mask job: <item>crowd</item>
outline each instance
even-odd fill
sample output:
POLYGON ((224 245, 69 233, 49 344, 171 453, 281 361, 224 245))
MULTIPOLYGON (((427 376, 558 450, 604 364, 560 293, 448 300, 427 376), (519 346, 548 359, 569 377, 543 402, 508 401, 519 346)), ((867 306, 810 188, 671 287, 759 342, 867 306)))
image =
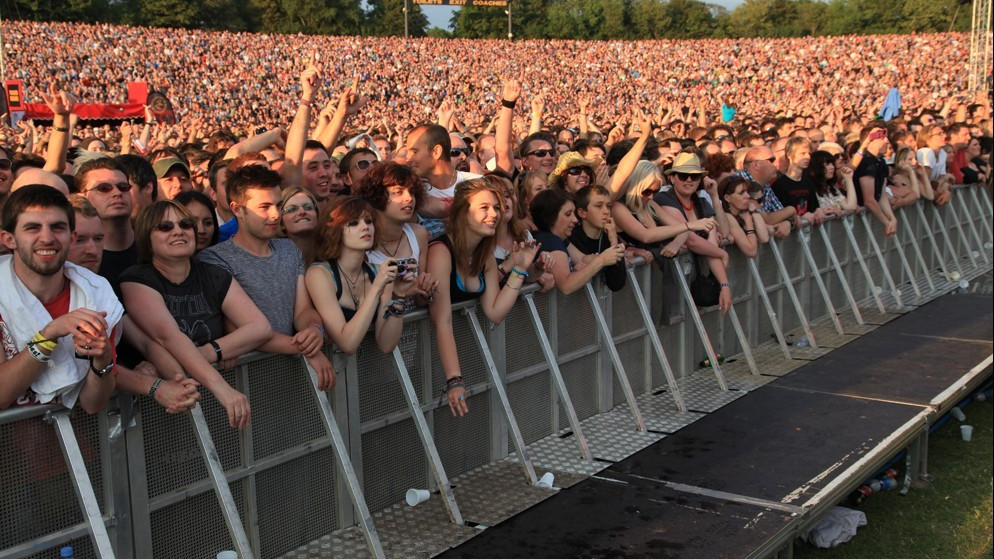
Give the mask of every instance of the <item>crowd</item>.
POLYGON ((452 304, 475 300, 492 323, 502 322, 527 282, 568 295, 601 276, 612 291, 625 288, 625 263, 638 257, 665 266, 683 248, 700 257, 704 288, 695 291, 698 304, 729 311, 735 279, 728 274, 729 244, 753 258, 762 244, 862 206, 894 236, 901 207, 922 199, 946 205, 954 183, 983 182, 990 178, 991 106, 987 92, 966 98, 956 64, 965 57, 958 35, 673 43, 486 42, 265 36, 81 25, 5 23, 12 71, 36 90, 55 116, 50 124, 22 123, 0 150, 0 238, 8 255, 0 257, 0 407, 55 402, 101 410, 114 388, 153 398, 172 413, 188 410, 206 389, 225 407, 231 427, 242 428, 251 420, 251 403, 218 373, 250 350, 303 356, 317 372, 321 389, 333 388, 336 374, 323 349, 328 343, 353 354, 371 328, 379 350, 390 353, 400 340, 405 312, 427 306, 446 379, 445 393, 453 415, 469 414, 452 323, 452 304), (77 102, 116 100, 131 79, 146 79, 173 99, 184 124, 176 129, 154 121, 93 129, 72 116, 77 102), (891 84, 900 87, 906 103, 886 121, 875 117, 891 84), (910 49, 919 53, 913 65, 894 65, 910 49))

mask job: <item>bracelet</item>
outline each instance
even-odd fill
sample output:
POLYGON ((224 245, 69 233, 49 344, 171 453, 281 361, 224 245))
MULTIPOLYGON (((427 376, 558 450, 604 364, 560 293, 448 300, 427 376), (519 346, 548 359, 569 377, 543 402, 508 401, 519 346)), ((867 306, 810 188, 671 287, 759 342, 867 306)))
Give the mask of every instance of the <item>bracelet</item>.
POLYGON ((527 278, 529 275, 527 271, 520 270, 520 269, 513 265, 510 273, 519 275, 523 278, 527 278))
POLYGON ((720 287, 724 288, 726 287, 730 289, 731 287, 731 283, 729 282, 721 282, 720 285, 720 287))
POLYGON ((37 343, 31 342, 27 346, 29 353, 34 360, 47 364, 53 360, 50 356, 46 355, 37 347, 37 343))
POLYGON ((505 99, 501 99, 501 105, 506 108, 513 109, 515 108, 516 102, 517 101, 510 101, 505 99))
POLYGON ((753 229, 747 229, 744 231, 746 235, 750 234, 755 234, 755 230, 753 229))
POLYGON ((308 326, 316 329, 323 335, 325 334, 325 330, 323 326, 321 324, 317 323, 313 323, 308 326))
POLYGON ((303 98, 300 98, 299 104, 307 107, 311 107, 311 101, 308 100, 302 97, 303 98))
POLYGON ((505 286, 513 290, 518 290, 518 292, 521 288, 521 286, 515 287, 507 283, 505 283, 505 286))
POLYGON ((213 340, 210 340, 209 343, 213 348, 215 352, 216 356, 216 363, 220 363, 222 360, 222 352, 221 348, 217 342, 213 340))
POLYGON ((69 132, 69 128, 67 127, 59 127, 53 126, 53 130, 57 132, 69 132))
POLYGON ((446 384, 445 391, 455 387, 465 387, 465 382, 462 376, 456 376, 446 379, 446 384))
POLYGON ((32 342, 41 347, 51 352, 55 350, 58 344, 58 340, 50 340, 44 337, 39 330, 35 335, 32 340, 32 342))
POLYGON ((163 380, 162 378, 156 378, 149 390, 147 396, 154 400, 155 394, 163 380))

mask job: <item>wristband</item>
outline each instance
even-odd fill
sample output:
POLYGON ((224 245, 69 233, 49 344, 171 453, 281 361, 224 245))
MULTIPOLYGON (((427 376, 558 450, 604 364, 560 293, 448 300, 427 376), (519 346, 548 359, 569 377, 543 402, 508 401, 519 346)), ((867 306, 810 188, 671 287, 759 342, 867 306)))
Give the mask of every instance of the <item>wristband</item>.
POLYGON ((222 360, 222 352, 221 348, 217 342, 211 339, 208 343, 211 345, 215 352, 216 356, 216 363, 220 363, 222 360))
POLYGON ((526 278, 530 275, 525 271, 521 270, 515 266, 512 266, 511 272, 510 273, 519 275, 523 278, 526 278))
POLYGON ((731 283, 729 282, 721 282, 720 285, 720 287, 724 288, 726 287, 730 289, 731 287, 731 283))
POLYGON ((32 340, 38 346, 51 352, 55 350, 57 346, 58 342, 57 340, 50 340, 44 337, 39 330, 35 335, 32 340))
POLYGON ((313 323, 308 326, 315 328, 316 329, 323 335, 325 334, 325 330, 321 324, 317 323, 313 323))
POLYGON ((149 390, 147 396, 154 400, 155 394, 163 380, 162 378, 157 378, 153 383, 149 390))
POLYGON ((69 128, 67 127, 59 127, 55 126, 57 127, 53 127, 53 130, 59 132, 69 132, 69 128))
POLYGON ((30 342, 27 346, 29 353, 34 360, 47 364, 51 363, 52 359, 51 357, 42 353, 35 342, 30 342))
POLYGON ((501 99, 501 105, 506 108, 513 109, 515 108, 516 102, 517 101, 510 101, 505 99, 501 99))
POLYGON ((304 106, 311 107, 311 101, 308 100, 304 98, 300 98, 299 104, 304 106))

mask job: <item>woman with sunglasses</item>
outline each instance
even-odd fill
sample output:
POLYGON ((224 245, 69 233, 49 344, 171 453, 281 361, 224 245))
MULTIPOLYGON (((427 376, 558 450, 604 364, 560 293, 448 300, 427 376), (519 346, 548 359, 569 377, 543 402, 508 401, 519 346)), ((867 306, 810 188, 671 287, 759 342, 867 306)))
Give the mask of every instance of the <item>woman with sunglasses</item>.
POLYGON ((595 171, 602 162, 599 158, 588 160, 577 152, 566 152, 560 157, 555 170, 548 178, 550 188, 558 188, 572 195, 582 188, 595 182, 595 171))
POLYGON ((640 161, 624 184, 620 200, 612 205, 611 212, 624 240, 640 248, 659 248, 663 242, 670 239, 675 240, 661 250, 663 256, 671 257, 675 255, 684 242, 681 234, 690 231, 707 233, 717 226, 713 218, 694 220, 686 224, 666 223, 663 218, 662 208, 653 200, 662 187, 662 177, 657 166, 650 161, 640 161), (680 244, 672 244, 678 240, 680 244))
POLYGON ((823 209, 827 216, 839 216, 845 211, 855 211, 858 207, 853 177, 853 170, 849 167, 842 165, 837 157, 826 151, 818 151, 812 152, 809 166, 804 170, 805 175, 815 186, 815 192, 818 199, 819 207, 823 209))
POLYGON ((438 281, 425 271, 429 234, 426 228, 411 221, 425 199, 425 193, 422 181, 410 167, 394 162, 385 162, 374 166, 353 188, 353 194, 369 203, 373 209, 376 231, 374 247, 366 253, 370 264, 378 266, 390 260, 396 260, 402 268, 401 273, 416 278, 413 288, 415 294, 425 298, 418 304, 426 304, 427 298, 433 296, 438 281))
POLYGON ((761 191, 763 187, 754 182, 738 175, 730 175, 719 182, 717 190, 724 206, 724 215, 728 225, 729 235, 741 252, 750 258, 755 258, 758 253, 759 245, 769 242, 769 228, 760 212, 760 206, 752 197, 752 192, 761 191))
POLYGON ((185 191, 176 196, 174 200, 185 207, 190 213, 197 223, 196 248, 196 254, 218 242, 219 234, 219 226, 217 220, 217 215, 209 198, 201 192, 193 191, 185 191))
POLYGON ((539 249, 538 242, 514 243, 509 258, 513 266, 506 282, 501 288, 495 258, 496 234, 504 208, 503 196, 483 178, 464 181, 456 186, 448 220, 447 231, 429 246, 428 270, 439 282, 435 296, 429 306, 429 312, 435 328, 437 350, 445 373, 448 402, 453 415, 464 416, 468 410, 453 329, 452 305, 460 302, 477 300, 488 319, 495 324, 500 323, 511 309, 539 249))
POLYGON ((309 191, 298 186, 285 189, 281 192, 280 213, 280 228, 282 235, 292 240, 300 251, 305 265, 310 263, 313 259, 316 241, 316 232, 318 225, 318 211, 319 205, 315 196, 309 191))
POLYGON ((233 277, 221 268, 194 260, 197 223, 189 211, 178 202, 163 200, 154 203, 140 213, 136 222, 136 242, 139 264, 126 270, 120 278, 125 307, 136 324, 151 338, 170 351, 186 372, 212 393, 226 410, 231 428, 244 428, 250 421, 250 408, 246 397, 229 385, 212 365, 224 369, 227 362, 260 346, 273 335, 269 323, 233 277), (226 333, 225 323, 232 325, 226 333))
POLYGON ((403 328, 403 316, 406 312, 405 299, 393 297, 397 287, 403 285, 406 292, 415 277, 399 275, 397 259, 389 259, 374 268, 366 261, 366 254, 374 247, 376 234, 372 206, 364 200, 353 196, 345 196, 335 199, 322 213, 321 224, 318 231, 315 261, 307 270, 304 281, 330 339, 343 353, 355 354, 373 323, 377 346, 385 353, 392 351, 399 341, 403 328))

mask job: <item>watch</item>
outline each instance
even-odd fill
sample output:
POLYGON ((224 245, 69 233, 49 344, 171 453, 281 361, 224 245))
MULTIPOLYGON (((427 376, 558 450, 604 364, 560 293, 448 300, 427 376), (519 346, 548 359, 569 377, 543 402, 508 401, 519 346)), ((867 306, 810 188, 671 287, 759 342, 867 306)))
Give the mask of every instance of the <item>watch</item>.
POLYGON ((108 365, 101 369, 97 369, 94 364, 93 360, 91 358, 90 363, 90 371, 94 373, 97 377, 101 378, 105 377, 113 371, 115 364, 112 360, 108 365))

